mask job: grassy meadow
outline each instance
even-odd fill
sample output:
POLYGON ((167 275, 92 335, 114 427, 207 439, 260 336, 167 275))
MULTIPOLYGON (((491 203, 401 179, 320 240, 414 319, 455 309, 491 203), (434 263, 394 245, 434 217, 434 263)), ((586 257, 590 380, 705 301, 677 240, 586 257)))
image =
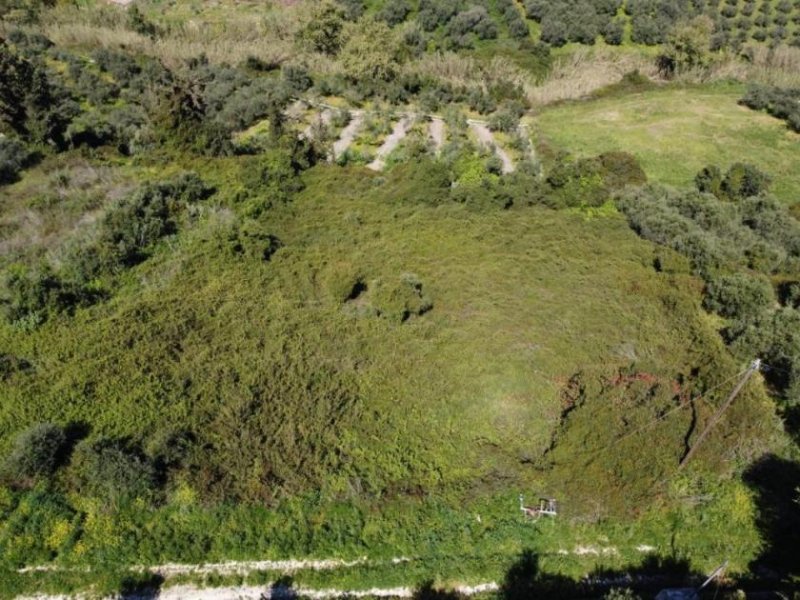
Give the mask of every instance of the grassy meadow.
POLYGON ((800 197, 800 135, 787 129, 782 121, 737 105, 746 88, 735 83, 697 86, 653 88, 623 95, 613 93, 585 101, 563 103, 546 108, 538 115, 537 122, 543 141, 581 156, 589 156, 611 149, 623 149, 636 155, 651 180, 675 186, 686 186, 698 171, 709 164, 727 165, 736 162, 750 162, 771 173, 774 179, 773 193, 789 204, 796 203, 800 197))

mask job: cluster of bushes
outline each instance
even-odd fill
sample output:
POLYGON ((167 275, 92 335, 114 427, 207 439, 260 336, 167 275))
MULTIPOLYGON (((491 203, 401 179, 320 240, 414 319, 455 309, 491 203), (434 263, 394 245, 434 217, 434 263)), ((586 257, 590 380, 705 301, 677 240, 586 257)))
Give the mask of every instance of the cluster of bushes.
POLYGON ((507 28, 510 37, 517 39, 524 39, 529 37, 530 33, 529 28, 516 4, 513 0, 497 0, 496 3, 497 10, 501 12, 502 18, 507 28))
POLYGON ((80 113, 80 107, 61 81, 53 75, 42 60, 35 54, 29 57, 15 50, 6 42, 0 42, 0 80, 4 81, 0 89, 0 123, 3 128, 16 134, 21 138, 29 142, 46 146, 51 145, 57 149, 66 148, 65 132, 71 120, 80 113))
POLYGON ((616 193, 630 186, 640 186, 646 182, 646 175, 636 159, 626 152, 608 152, 593 158, 573 159, 567 155, 558 157, 544 179, 536 184, 532 193, 527 195, 529 202, 543 204, 552 208, 589 207, 597 207, 605 203, 616 193))
POLYGON ((179 218, 188 206, 205 198, 212 192, 194 173, 188 173, 168 181, 146 184, 108 210, 99 225, 96 235, 87 241, 77 242, 69 248, 57 271, 45 261, 34 267, 16 266, 8 270, 4 283, 4 294, 1 301, 7 321, 33 326, 42 322, 52 313, 72 310, 78 306, 90 304, 106 295, 103 279, 144 261, 161 238, 176 232, 179 218))
POLYGON ((706 281, 705 306, 730 321, 723 335, 733 350, 744 358, 762 357, 776 369, 767 373, 768 378, 789 403, 800 403, 800 328, 796 327, 800 318, 795 299, 800 279, 800 225, 783 205, 767 195, 770 178, 751 165, 735 164, 724 174, 715 166, 706 167, 696 178, 697 191, 678 192, 656 187, 641 188, 620 198, 618 204, 636 232, 645 238, 670 247, 687 258, 690 267, 706 281), (776 294, 773 282, 780 283, 781 293, 776 294))
POLYGON ((790 129, 800 133, 800 89, 789 89, 763 85, 752 85, 740 101, 741 104, 755 110, 763 110, 777 118, 785 120, 790 129))
POLYGON ((159 145, 177 145, 183 150, 212 155, 230 154, 237 151, 231 140, 232 133, 245 128, 263 118, 269 118, 279 136, 283 112, 294 94, 309 88, 313 82, 300 65, 288 65, 280 78, 262 76, 258 70, 211 64, 202 56, 170 70, 153 58, 105 49, 94 50, 90 60, 58 48, 41 35, 13 29, 0 46, 0 133, 13 134, 13 140, 1 138, 0 184, 12 181, 29 159, 41 152, 57 152, 73 147, 113 146, 123 154, 140 153, 159 145))
POLYGON ((631 38, 633 42, 649 45, 656 45, 665 42, 668 34, 677 22, 690 16, 696 14, 696 9, 689 0, 629 0, 625 5, 625 9, 631 20, 631 38))
POLYGON ((17 138, 6 137, 4 136, 0 138, 0 184, 4 184, 11 183, 17 180, 18 175, 28 161, 30 154, 25 145, 17 138))
POLYGON ((580 0, 576 2, 568 0, 553 2, 545 0, 526 0, 525 7, 527 16, 539 22, 541 27, 541 40, 555 46, 561 46, 569 42, 576 42, 586 44, 594 44, 598 36, 602 35, 608 44, 621 44, 624 27, 616 17, 617 12, 622 4, 621 0, 580 0))
POLYGON ((0 475, 4 483, 18 489, 30 489, 38 486, 59 485, 67 490, 100 500, 110 508, 137 499, 154 502, 171 469, 182 461, 188 448, 181 435, 173 435, 166 439, 155 438, 147 453, 137 445, 124 440, 105 439, 92 442, 79 440, 86 433, 77 428, 65 428, 52 423, 37 423, 20 432, 16 437, 10 450, 0 465, 0 475))

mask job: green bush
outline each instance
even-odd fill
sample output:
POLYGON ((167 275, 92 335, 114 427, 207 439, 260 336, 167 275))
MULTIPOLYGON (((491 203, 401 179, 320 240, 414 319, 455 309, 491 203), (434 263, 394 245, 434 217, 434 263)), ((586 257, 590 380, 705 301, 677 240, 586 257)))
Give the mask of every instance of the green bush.
POLYGON ((96 498, 108 503, 110 508, 133 499, 154 500, 156 492, 156 471, 148 459, 136 449, 114 441, 102 441, 93 443, 83 442, 76 447, 70 466, 70 481, 72 488, 80 494, 96 498))
POLYGON ((423 292, 423 285, 416 275, 409 273, 401 275, 398 282, 378 282, 373 293, 373 305, 378 311, 380 315, 395 322, 403 323, 413 316, 421 316, 433 308, 432 300, 423 292))
POLYGON ((16 436, 11 453, 2 462, 2 473, 18 486, 31 486, 37 481, 49 478, 54 472, 62 460, 66 445, 66 437, 61 427, 50 423, 40 423, 30 427, 16 436))
POLYGON ((741 200, 748 197, 757 196, 768 191, 771 181, 770 177, 753 165, 746 163, 735 163, 728 170, 721 184, 721 190, 730 200, 741 200))
POLYGON ((17 180, 19 174, 29 159, 29 154, 24 144, 17 139, 3 136, 0 139, 0 184, 5 184, 12 183, 17 180))
POLYGON ((735 319, 743 319, 750 318, 773 306, 776 300, 772 286, 767 279, 744 274, 734 274, 715 277, 708 283, 704 300, 705 307, 725 317, 735 319))

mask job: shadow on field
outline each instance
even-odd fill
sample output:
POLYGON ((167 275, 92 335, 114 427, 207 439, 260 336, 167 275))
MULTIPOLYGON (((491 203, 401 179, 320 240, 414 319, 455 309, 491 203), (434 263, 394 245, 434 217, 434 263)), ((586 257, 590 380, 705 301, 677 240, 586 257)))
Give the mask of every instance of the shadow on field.
MULTIPOLYGON (((687 561, 649 555, 638 565, 621 570, 596 570, 580 581, 562 575, 541 572, 539 556, 532 551, 526 549, 508 570, 496 598, 504 600, 530 600, 540 598, 567 600, 601 598, 612 588, 630 588, 645 598, 651 598, 664 588, 694 587, 705 577, 691 570, 687 561)), ((432 582, 427 581, 414 591, 413 600, 465 600, 466 596, 454 591, 434 589, 432 582)))
POLYGON ((164 582, 164 578, 156 574, 148 573, 148 574, 132 576, 122 580, 118 597, 122 600, 154 600, 159 598, 161 587, 164 582))
POLYGON ((292 577, 286 576, 280 578, 271 584, 267 593, 261 596, 263 600, 294 600, 299 597, 293 586, 295 585, 292 577))
POLYGON ((447 590, 440 590, 433 587, 433 581, 426 581, 414 591, 412 598, 415 600, 461 600, 465 596, 455 591, 447 590))
POLYGON ((757 493, 757 525, 760 531, 764 545, 760 554, 750 565, 750 569, 754 576, 773 579, 800 575, 800 507, 797 503, 800 496, 800 464, 772 455, 767 455, 748 468, 744 475, 744 482, 757 493))

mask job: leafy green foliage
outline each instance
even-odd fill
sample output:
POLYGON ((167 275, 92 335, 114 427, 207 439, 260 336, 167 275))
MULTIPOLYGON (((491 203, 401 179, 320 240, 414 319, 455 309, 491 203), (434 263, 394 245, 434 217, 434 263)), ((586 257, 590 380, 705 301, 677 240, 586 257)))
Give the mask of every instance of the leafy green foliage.
POLYGON ((712 20, 706 15, 695 18, 674 28, 669 34, 664 45, 663 52, 660 58, 662 70, 670 74, 687 70, 708 68, 712 60, 711 49, 711 38, 714 26, 712 20))
POLYGON ((785 120, 789 128, 800 133, 800 105, 798 101, 800 97, 800 90, 790 89, 760 85, 752 85, 741 99, 740 103, 754 110, 763 110, 777 118, 785 120))
POLYGON ((19 173, 28 161, 30 155, 22 142, 17 139, 9 137, 0 137, 0 184, 6 184, 16 181, 19 173))
POLYGON ((2 474, 18 485, 29 486, 36 482, 50 477, 62 459, 62 453, 65 449, 66 439, 64 432, 59 426, 49 423, 39 423, 28 428, 16 437, 12 451, 5 459, 2 465, 2 474))
POLYGON ((769 281, 765 279, 738 273, 736 274, 719 276, 709 282, 704 301, 706 308, 714 311, 725 317, 739 320, 757 315, 763 311, 772 307, 776 301, 773 289, 769 281))
POLYGON ((119 443, 96 442, 79 444, 75 449, 70 467, 70 478, 74 489, 80 493, 109 503, 109 507, 117 507, 119 503, 138 499, 151 499, 156 491, 156 472, 145 456, 135 448, 131 448, 119 443))
POLYGON ((331 55, 337 54, 342 45, 342 32, 346 14, 351 21, 363 11, 363 6, 356 5, 350 8, 343 8, 331 0, 327 0, 323 2, 316 3, 309 15, 307 21, 299 31, 298 36, 301 41, 315 51, 331 55))
POLYGON ((349 24, 345 27, 344 34, 345 41, 340 54, 340 60, 346 75, 351 81, 368 85, 372 85, 393 80, 397 73, 397 54, 399 50, 397 35, 382 21, 365 18, 354 24, 349 24))

